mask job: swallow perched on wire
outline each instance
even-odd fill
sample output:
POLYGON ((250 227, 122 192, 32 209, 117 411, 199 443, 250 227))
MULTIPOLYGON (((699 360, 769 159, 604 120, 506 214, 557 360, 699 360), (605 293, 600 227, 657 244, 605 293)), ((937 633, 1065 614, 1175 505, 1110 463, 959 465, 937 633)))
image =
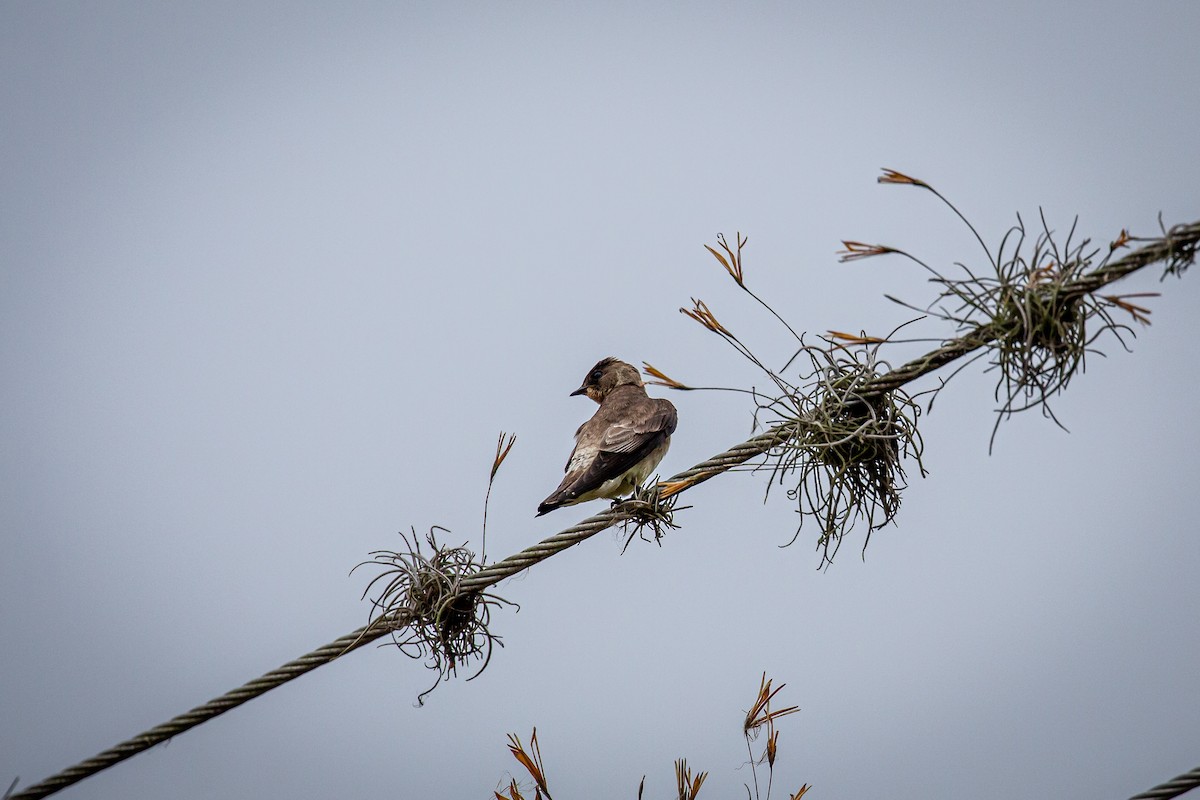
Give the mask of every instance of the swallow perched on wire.
POLYGON ((589 371, 583 383, 572 395, 585 395, 600 405, 593 417, 581 425, 575 435, 576 445, 565 468, 566 475, 557 489, 538 506, 538 516, 560 507, 600 498, 616 499, 637 489, 665 455, 677 423, 677 413, 673 404, 664 399, 652 398, 647 395, 637 369, 629 364, 610 357, 601 360, 589 371))

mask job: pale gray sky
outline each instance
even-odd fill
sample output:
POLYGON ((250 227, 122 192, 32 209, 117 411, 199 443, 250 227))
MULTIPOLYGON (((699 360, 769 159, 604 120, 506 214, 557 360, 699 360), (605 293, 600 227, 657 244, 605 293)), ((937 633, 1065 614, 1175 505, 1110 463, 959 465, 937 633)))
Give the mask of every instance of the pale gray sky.
MULTIPOLYGON (((885 331, 907 318, 883 293, 928 298, 924 274, 898 260, 837 264, 842 238, 901 245, 939 264, 981 258, 971 237, 927 194, 874 183, 881 166, 900 169, 937 185, 995 242, 1020 212, 1106 240, 1200 217, 1200 5, 1176 3, 502 4, 8 3, 0 9, 0 520, 0 780, 37 781, 365 623, 364 575, 346 573, 372 550, 398 546, 396 531, 439 524, 477 544, 485 480, 499 430, 519 435, 491 498, 489 553, 503 557, 603 507, 598 503, 533 519, 535 505, 558 483, 574 430, 594 406, 568 394, 600 356, 649 361, 689 383, 747 385, 757 378, 718 340, 676 312, 695 295, 776 363, 788 343, 701 248, 720 231, 748 233, 747 279, 800 329, 885 331)), ((650 798, 669 796, 674 757, 711 772, 704 795, 735 798, 749 779, 739 725, 765 669, 803 711, 783 722, 776 790, 814 783, 814 798, 1126 797, 1200 763, 1200 542, 1196 534, 1196 276, 1159 285, 1156 272, 1127 281, 1122 291, 1164 291, 1130 355, 1111 342, 1056 407, 1070 435, 1033 413, 1004 426, 990 458, 991 378, 968 369, 923 420, 928 479, 913 478, 896 526, 875 534, 863 562, 857 533, 828 572, 819 572, 810 529, 788 550, 796 513, 782 496, 762 505, 762 476, 726 476, 694 491, 664 547, 620 545, 605 533, 499 589, 523 608, 494 616, 506 646, 479 680, 443 684, 420 710, 411 705, 432 675, 392 650, 364 649, 62 793, 62 798, 487 796, 512 767, 504 736, 537 725, 555 797, 633 797, 644 773, 650 798)), ((662 470, 671 474, 747 437, 751 410, 736 394, 672 394, 681 423, 662 470)))

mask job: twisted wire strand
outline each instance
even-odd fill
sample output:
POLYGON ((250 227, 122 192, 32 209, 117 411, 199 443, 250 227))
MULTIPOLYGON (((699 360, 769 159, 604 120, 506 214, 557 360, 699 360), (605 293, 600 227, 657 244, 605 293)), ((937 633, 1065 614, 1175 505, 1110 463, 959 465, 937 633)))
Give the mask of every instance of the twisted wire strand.
POLYGON ((1134 796, 1129 800, 1168 800, 1179 796, 1200 786, 1200 766, 1189 772, 1176 777, 1169 781, 1144 792, 1134 796))
POLYGON ((194 708, 23 790, 6 796, 6 800, 28 800, 43 798, 221 714, 372 641, 387 632, 384 628, 369 630, 370 626, 365 626, 290 662, 204 704, 194 708))
MULTIPOLYGON (((35 800, 43 798, 149 748, 383 636, 404 621, 387 616, 327 644, 248 683, 23 790, 7 796, 4 800, 35 800)), ((459 592, 480 591, 520 572, 628 518, 619 505, 592 516, 517 553, 479 570, 461 581, 459 592)), ((1152 263, 1194 252, 1200 239, 1200 221, 1174 227, 1165 236, 1075 281, 1067 290, 1078 293, 1091 292, 1152 263)), ((996 336, 991 326, 985 324, 867 383, 859 393, 864 397, 890 392, 987 344, 996 336)), ((796 423, 781 423, 669 478, 668 483, 682 483, 680 493, 750 460, 794 436, 796 423)), ((1177 795, 1138 795, 1139 798, 1173 797, 1177 795)))

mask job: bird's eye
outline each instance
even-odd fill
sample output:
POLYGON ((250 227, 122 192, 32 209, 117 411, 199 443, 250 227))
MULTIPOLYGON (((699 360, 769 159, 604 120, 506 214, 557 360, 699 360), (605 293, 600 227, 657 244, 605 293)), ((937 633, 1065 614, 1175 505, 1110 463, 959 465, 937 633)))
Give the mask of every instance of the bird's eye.
POLYGON ((598 382, 602 376, 602 370, 594 370, 590 377, 592 381, 598 382))

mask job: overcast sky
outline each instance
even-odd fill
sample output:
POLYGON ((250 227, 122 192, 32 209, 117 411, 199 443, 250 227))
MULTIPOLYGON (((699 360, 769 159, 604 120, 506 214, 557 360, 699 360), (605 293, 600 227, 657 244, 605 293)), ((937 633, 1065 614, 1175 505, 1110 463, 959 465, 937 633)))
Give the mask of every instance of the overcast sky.
MULTIPOLYGON (((570 393, 600 356, 646 361, 691 384, 745 386, 762 381, 727 346, 676 311, 695 296, 776 365, 790 353, 786 336, 702 250, 719 232, 748 234, 746 279, 800 330, 888 330, 912 316, 882 295, 929 300, 927 276, 899 259, 837 264, 841 238, 900 245, 940 265, 983 261, 973 237, 927 193, 874 182, 883 166, 921 177, 952 198, 992 244, 1020 214, 1108 242, 1124 227, 1141 234, 1200 217, 1200 4, 1178 3, 499 4, 5 3, 0 8, 0 609, 0 782, 33 783, 366 623, 358 561, 436 523, 477 548, 486 478, 499 431, 519 436, 491 494, 488 555, 508 555, 604 507, 599 502, 534 519, 535 505, 558 484, 575 428, 595 407, 570 393)), ((1154 268, 1122 284, 1121 291, 1163 291, 1129 355, 1111 341, 1055 407, 1069 434, 1033 412, 1003 426, 990 458, 994 377, 969 367, 922 420, 928 478, 913 469, 901 513, 860 558, 861 529, 822 573, 811 526, 790 549, 797 513, 781 493, 763 505, 763 475, 725 475, 688 494, 681 527, 658 548, 602 534, 498 588, 523 608, 493 615, 506 646, 475 682, 451 681, 413 708, 433 675, 392 649, 365 648, 62 793, 62 798, 487 796, 515 768, 504 735, 537 727, 555 798, 633 797, 644 774, 649 798, 671 795, 675 757, 711 773, 702 797, 738 797, 751 779, 739 727, 764 669, 803 711, 783 721, 775 794, 811 782, 815 798, 1126 797, 1200 764, 1200 549, 1196 521, 1197 275, 1159 284, 1154 268)), ((676 472, 749 436, 752 408, 739 394, 672 393, 681 421, 662 473, 676 472)))

